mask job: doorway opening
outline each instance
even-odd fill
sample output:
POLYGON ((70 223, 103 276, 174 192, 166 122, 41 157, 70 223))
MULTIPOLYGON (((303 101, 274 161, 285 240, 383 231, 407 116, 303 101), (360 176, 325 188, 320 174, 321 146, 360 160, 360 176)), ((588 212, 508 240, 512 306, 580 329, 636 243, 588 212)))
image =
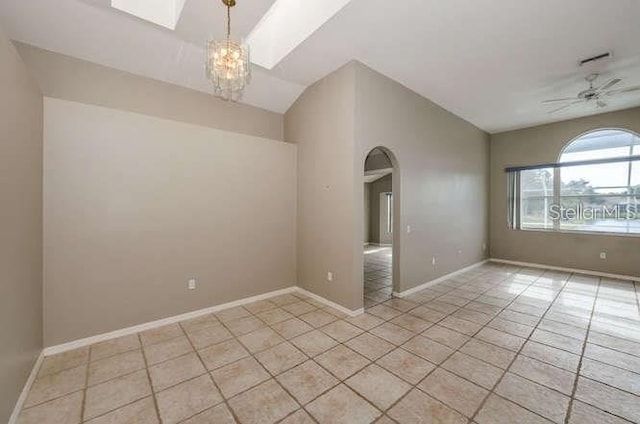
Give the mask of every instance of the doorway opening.
POLYGON ((390 152, 383 148, 377 147, 369 152, 364 165, 364 305, 366 309, 387 301, 393 297, 393 290, 394 221, 394 196, 393 189, 394 167, 390 152))

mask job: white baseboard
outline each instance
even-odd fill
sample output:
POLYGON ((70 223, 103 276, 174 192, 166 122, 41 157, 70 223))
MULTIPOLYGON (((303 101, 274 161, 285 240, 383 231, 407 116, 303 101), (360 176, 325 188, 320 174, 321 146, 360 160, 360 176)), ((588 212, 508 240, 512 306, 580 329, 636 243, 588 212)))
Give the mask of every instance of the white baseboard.
POLYGON ((227 309, 285 294, 297 292, 310 297, 324 304, 340 311, 350 316, 355 316, 364 312, 364 308, 353 311, 313 293, 298 287, 293 286, 287 288, 274 291, 202 309, 178 315, 133 326, 73 341, 58 345, 47 347, 42 351, 45 357, 112 339, 171 324, 227 309))
POLYGON ((428 282, 424 283, 420 285, 406 290, 401 292, 393 292, 394 297, 402 298, 417 292, 433 286, 438 284, 450 278, 478 267, 487 263, 489 260, 489 258, 466 267, 442 276, 428 282))
POLYGON ((495 258, 491 258, 490 261, 495 263, 499 263, 523 267, 527 267, 559 271, 582 274, 608 278, 632 281, 640 281, 640 276, 633 276, 609 273, 581 269, 562 267, 535 263, 516 261, 495 258))
POLYGON ((323 297, 302 288, 296 286, 296 291, 322 303, 339 311, 351 317, 357 316, 365 312, 363 307, 357 310, 351 310, 342 306, 323 297))
POLYGON ((48 356, 86 346, 100 342, 171 324, 227 309, 285 294, 291 293, 297 291, 297 287, 294 286, 274 291, 206 308, 142 324, 117 330, 102 334, 81 339, 58 345, 47 347, 44 350, 44 356, 48 356))
POLYGON ((31 388, 36 378, 43 360, 44 358, 44 351, 41 351, 35 363, 19 397, 14 407, 14 409, 8 421, 8 424, 17 424, 19 415, 21 411, 23 406, 26 401, 31 388))

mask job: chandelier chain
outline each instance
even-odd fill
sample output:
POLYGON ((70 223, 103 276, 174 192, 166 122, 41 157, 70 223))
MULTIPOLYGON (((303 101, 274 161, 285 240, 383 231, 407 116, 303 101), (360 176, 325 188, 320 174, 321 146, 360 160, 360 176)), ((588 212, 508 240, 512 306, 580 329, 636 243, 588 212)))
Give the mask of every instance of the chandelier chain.
POLYGON ((227 39, 229 39, 231 34, 231 22, 230 24, 231 18, 231 12, 230 14, 231 6, 229 5, 227 5, 227 39))

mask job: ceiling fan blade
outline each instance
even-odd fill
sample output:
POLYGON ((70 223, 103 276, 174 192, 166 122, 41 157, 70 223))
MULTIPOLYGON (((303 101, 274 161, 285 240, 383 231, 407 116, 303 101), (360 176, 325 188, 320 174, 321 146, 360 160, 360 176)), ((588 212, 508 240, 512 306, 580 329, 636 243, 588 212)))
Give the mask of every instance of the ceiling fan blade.
POLYGON ((600 91, 607 90, 611 88, 621 82, 622 80, 618 78, 614 78, 616 79, 613 79, 596 90, 600 91))
POLYGON ((619 94, 624 94, 637 91, 640 91, 640 86, 632 86, 634 87, 630 87, 623 89, 611 90, 606 92, 606 96, 611 96, 619 94))
POLYGON ((567 109, 572 107, 577 104, 584 102, 581 100, 577 100, 579 101, 575 101, 568 104, 555 109, 550 111, 549 114, 553 114, 567 109))
POLYGON ((569 98, 562 98, 545 100, 541 103, 550 103, 563 102, 574 101, 578 99, 575 97, 571 97, 569 98))

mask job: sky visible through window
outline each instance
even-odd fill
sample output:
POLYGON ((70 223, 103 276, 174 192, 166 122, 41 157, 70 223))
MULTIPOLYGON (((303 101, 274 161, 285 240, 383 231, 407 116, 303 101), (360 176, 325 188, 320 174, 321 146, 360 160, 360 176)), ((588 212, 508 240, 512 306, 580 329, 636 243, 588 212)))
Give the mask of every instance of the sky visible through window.
MULTIPOLYGON (((640 138, 629 132, 612 130, 599 132, 574 141, 561 156, 560 162, 568 162, 640 155, 640 138), (593 140, 597 140, 596 144, 591 141, 593 140)), ((627 186, 627 181, 629 169, 627 163, 622 162, 617 164, 609 164, 602 166, 591 166, 587 168, 580 166, 562 168, 562 181, 578 180, 582 178, 588 180, 593 187, 606 187, 627 186)), ((640 185, 640 162, 633 167, 631 186, 640 185)))

